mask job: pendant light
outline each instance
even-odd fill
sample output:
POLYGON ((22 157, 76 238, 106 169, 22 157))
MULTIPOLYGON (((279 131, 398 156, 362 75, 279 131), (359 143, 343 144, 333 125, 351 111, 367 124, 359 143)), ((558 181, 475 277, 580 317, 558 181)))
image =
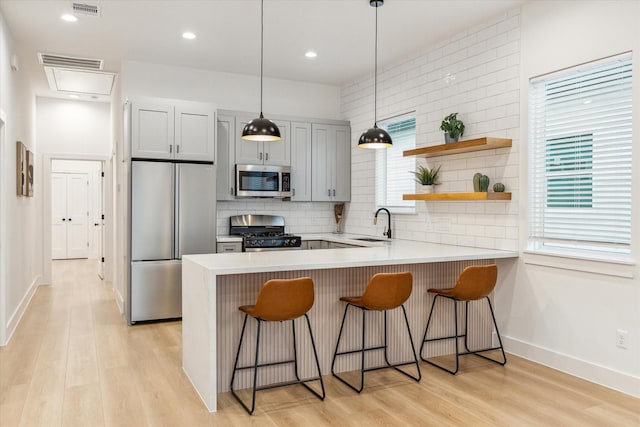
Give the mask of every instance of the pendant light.
POLYGON ((260 116, 250 121, 244 126, 241 139, 253 141, 277 141, 281 140, 280 130, 274 122, 264 117, 262 110, 263 90, 263 53, 264 25, 263 8, 264 0, 261 0, 261 58, 260 81, 260 116))
POLYGON ((392 146, 392 140, 389 134, 385 130, 378 128, 377 123, 377 43, 377 9, 383 5, 384 1, 382 0, 370 0, 370 6, 377 8, 376 9, 375 24, 375 60, 374 83, 374 127, 368 129, 361 135, 358 143, 358 147, 363 148, 388 148, 392 146))

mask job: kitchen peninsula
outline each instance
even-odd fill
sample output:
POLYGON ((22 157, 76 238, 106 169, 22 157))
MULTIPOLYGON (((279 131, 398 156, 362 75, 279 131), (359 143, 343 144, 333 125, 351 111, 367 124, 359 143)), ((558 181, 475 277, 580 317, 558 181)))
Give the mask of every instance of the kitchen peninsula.
MULTIPOLYGON (((499 265, 506 265, 518 256, 515 252, 397 240, 370 243, 333 235, 327 239, 340 243, 364 246, 352 248, 242 253, 229 253, 183 256, 183 281, 182 312, 183 368, 209 410, 217 411, 217 393, 228 391, 230 377, 243 319, 236 308, 241 305, 253 304, 264 282, 273 278, 311 277, 315 285, 315 303, 309 314, 317 345, 322 373, 328 374, 344 305, 339 300, 340 296, 361 294, 371 276, 379 272, 411 271, 413 275, 413 292, 406 305, 412 335, 419 350, 430 303, 426 293, 427 288, 453 286, 461 270, 468 265, 486 264, 500 261, 499 265)), ((260 361, 275 361, 287 356, 290 349, 290 331, 277 329, 283 325, 276 324, 266 330, 260 350, 260 361)), ((400 318, 389 316, 391 360, 404 360, 408 358, 406 338, 401 333, 394 333, 400 318)), ((257 380, 282 381, 288 379, 292 372, 279 367, 262 369, 257 380)), ((382 324, 382 316, 371 315, 367 328, 372 341, 376 340, 382 324)), ((304 361, 309 360, 310 344, 302 338, 298 343, 299 358, 304 361)), ((491 339, 490 319, 480 310, 482 320, 477 328, 491 339)), ((355 357, 336 366, 339 372, 357 369, 359 361, 355 357)), ((241 356, 246 363, 255 352, 251 347, 254 340, 247 338, 241 356)), ((357 336, 357 322, 348 322, 354 327, 347 331, 347 342, 354 342, 357 336)), ((302 377, 313 375, 311 364, 303 361, 301 368, 302 377)), ((429 353, 445 354, 450 351, 444 342, 429 353)), ((240 379, 239 388, 249 387, 248 376, 240 379)), ((372 355, 371 363, 377 363, 376 355, 372 355)), ((247 328, 256 326, 251 321, 247 328)), ((251 328, 248 334, 256 333, 251 328)))

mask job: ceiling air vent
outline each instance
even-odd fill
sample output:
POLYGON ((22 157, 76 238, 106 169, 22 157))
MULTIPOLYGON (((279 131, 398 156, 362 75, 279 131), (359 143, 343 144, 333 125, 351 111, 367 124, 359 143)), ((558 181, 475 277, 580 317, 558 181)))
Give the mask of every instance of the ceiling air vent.
POLYGON ((102 70, 104 65, 103 60, 99 59, 85 58, 43 53, 38 53, 38 57, 40 64, 47 66, 74 68, 80 68, 92 70, 102 70))
POLYGON ((73 10, 74 14, 76 14, 96 17, 100 16, 100 8, 96 5, 81 3, 77 3, 73 2, 73 10))

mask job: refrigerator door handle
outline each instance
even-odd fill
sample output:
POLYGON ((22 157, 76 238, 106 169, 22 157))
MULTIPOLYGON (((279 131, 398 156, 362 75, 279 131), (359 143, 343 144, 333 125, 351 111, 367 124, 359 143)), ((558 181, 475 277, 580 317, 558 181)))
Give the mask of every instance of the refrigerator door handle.
POLYGON ((174 167, 175 180, 174 181, 174 198, 175 202, 174 205, 174 259, 181 259, 182 253, 182 245, 180 233, 180 196, 180 189, 181 169, 179 164, 175 164, 174 167))

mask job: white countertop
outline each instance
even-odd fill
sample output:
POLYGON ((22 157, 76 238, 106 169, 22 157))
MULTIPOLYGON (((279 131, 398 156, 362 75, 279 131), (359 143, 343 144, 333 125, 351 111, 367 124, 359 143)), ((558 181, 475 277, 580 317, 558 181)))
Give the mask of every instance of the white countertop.
POLYGON ((379 265, 389 265, 427 263, 480 259, 517 258, 518 252, 447 245, 401 240, 395 240, 380 242, 368 242, 353 240, 358 237, 369 237, 335 233, 302 235, 303 240, 324 240, 349 244, 357 244, 364 247, 352 248, 235 253, 204 254, 198 255, 185 255, 183 258, 194 262, 217 274, 225 275, 263 272, 339 268, 379 265))

